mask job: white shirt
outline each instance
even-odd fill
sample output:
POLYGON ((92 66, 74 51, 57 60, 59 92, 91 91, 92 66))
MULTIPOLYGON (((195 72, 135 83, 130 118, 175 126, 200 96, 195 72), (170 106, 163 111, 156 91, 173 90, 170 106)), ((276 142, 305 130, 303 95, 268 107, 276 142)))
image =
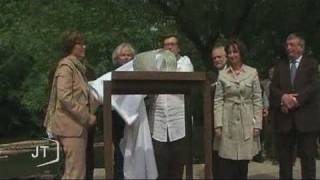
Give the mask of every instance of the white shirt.
MULTIPOLYGON (((150 118, 150 128, 152 132, 152 138, 160 142, 175 141, 185 137, 185 119, 184 94, 161 94, 156 97, 156 99, 152 108, 152 114, 150 118)), ((193 66, 188 56, 182 56, 177 62, 177 72, 193 72, 193 66)))
MULTIPOLYGON (((300 56, 300 57, 296 59, 295 64, 297 70, 299 66, 302 58, 302 56, 300 56)), ((290 69, 293 63, 290 62, 290 69)))

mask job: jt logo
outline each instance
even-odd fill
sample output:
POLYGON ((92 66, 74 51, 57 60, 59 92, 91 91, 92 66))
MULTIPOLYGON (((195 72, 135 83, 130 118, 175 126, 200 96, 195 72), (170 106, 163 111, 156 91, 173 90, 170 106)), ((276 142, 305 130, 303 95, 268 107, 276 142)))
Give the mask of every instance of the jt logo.
MULTIPOLYGON (((31 154, 32 158, 38 158, 39 154, 39 146, 36 146, 36 150, 35 154, 31 154)), ((43 149, 43 158, 46 158, 46 149, 50 148, 48 147, 50 146, 40 146, 41 149, 43 149)))
MULTIPOLYGON (((37 165, 37 167, 45 166, 51 164, 58 162, 59 162, 60 154, 59 150, 60 148, 59 142, 55 140, 44 138, 45 139, 55 143, 56 145, 56 159, 52 160, 42 164, 37 165)), ((43 158, 46 158, 47 152, 47 148, 48 150, 49 146, 36 146, 36 150, 34 155, 34 153, 31 154, 32 158, 34 158, 34 159, 39 157, 39 148, 42 149, 43 153, 43 158)))

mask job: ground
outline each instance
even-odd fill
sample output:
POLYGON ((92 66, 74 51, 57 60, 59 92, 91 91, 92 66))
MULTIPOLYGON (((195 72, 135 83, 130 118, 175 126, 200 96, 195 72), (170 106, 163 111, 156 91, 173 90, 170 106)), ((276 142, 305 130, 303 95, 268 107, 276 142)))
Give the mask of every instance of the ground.
MULTIPOLYGON (((274 165, 271 161, 266 161, 262 163, 251 162, 249 165, 249 179, 278 179, 278 165, 274 165)), ((197 179, 202 179, 204 178, 203 169, 203 164, 198 164, 200 165, 194 165, 194 178, 197 179)), ((293 169, 294 171, 294 179, 301 179, 300 163, 298 159, 293 169)), ((97 179, 104 179, 104 169, 102 168, 96 168, 94 172, 94 177, 97 179)), ((317 160, 317 179, 320 179, 320 160, 317 160)))

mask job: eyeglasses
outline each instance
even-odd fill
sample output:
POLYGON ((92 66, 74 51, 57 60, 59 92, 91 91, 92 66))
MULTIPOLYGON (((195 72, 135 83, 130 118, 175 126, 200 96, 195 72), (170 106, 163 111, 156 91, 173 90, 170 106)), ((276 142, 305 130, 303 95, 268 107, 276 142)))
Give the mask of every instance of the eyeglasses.
POLYGON ((83 48, 86 48, 86 45, 83 43, 77 43, 74 45, 78 45, 83 48))
POLYGON ((174 42, 170 43, 165 43, 164 46, 176 46, 178 44, 176 43, 172 43, 174 42))

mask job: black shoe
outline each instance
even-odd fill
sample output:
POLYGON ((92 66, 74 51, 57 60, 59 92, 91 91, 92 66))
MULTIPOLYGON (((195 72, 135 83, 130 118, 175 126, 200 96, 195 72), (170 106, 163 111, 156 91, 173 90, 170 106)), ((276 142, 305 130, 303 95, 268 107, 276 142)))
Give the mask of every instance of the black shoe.
POLYGON ((260 163, 264 162, 265 158, 263 157, 262 153, 257 154, 255 157, 254 155, 253 161, 255 162, 259 162, 260 163))

